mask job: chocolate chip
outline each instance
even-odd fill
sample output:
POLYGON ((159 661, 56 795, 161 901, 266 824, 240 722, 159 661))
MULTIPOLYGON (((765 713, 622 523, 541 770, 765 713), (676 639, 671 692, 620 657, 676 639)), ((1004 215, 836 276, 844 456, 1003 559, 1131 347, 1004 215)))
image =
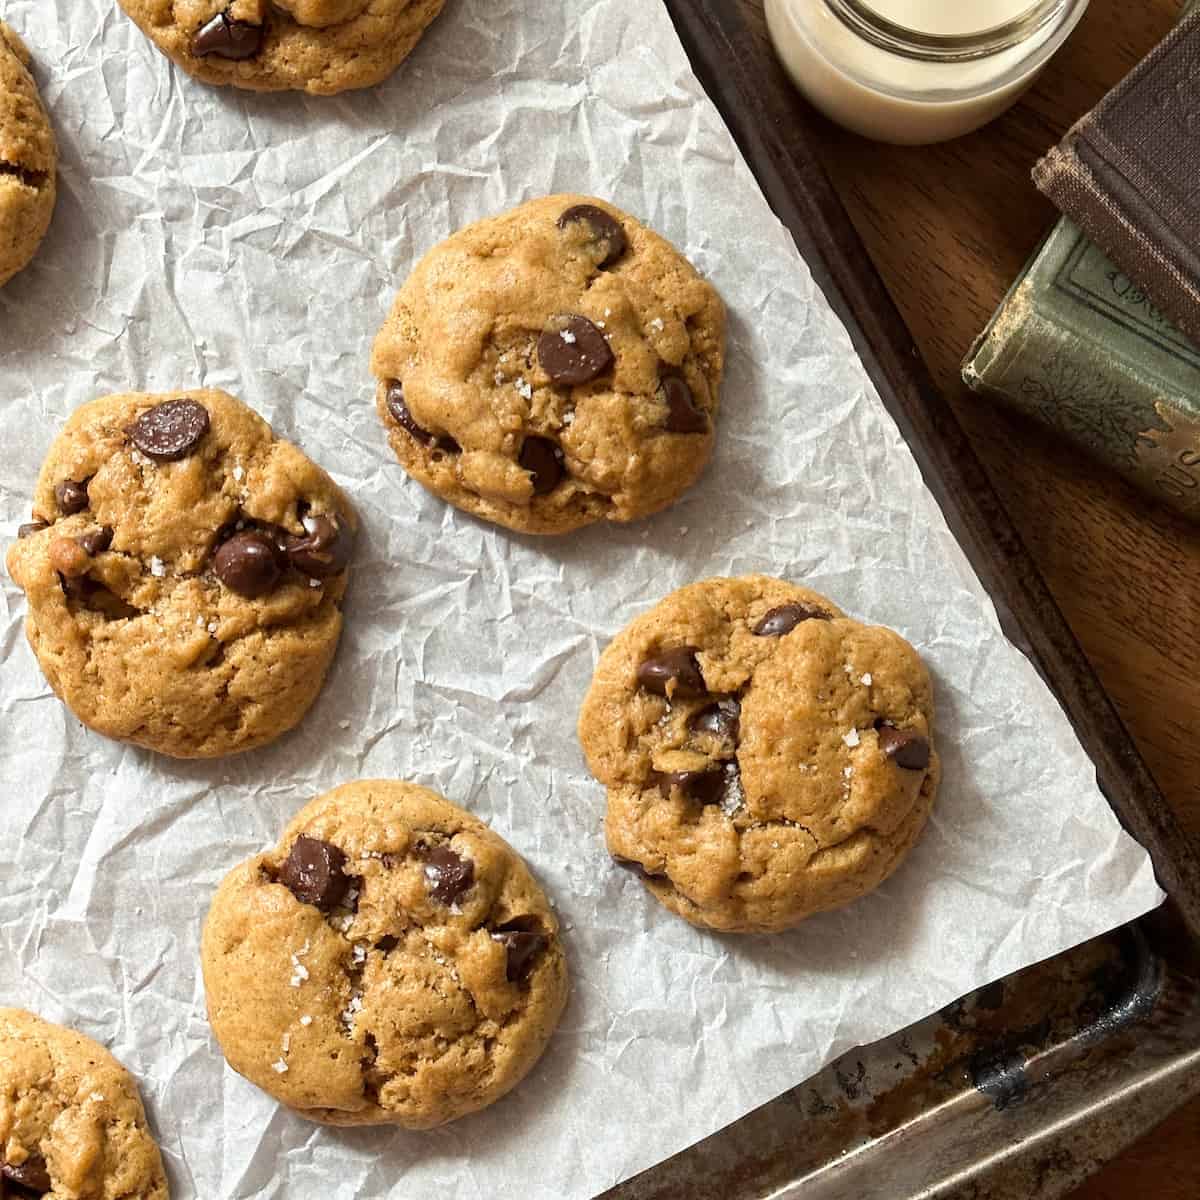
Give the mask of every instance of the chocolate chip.
POLYGON ((126 430, 137 449, 156 462, 170 462, 180 460, 193 452, 209 429, 211 417, 202 404, 190 399, 180 398, 159 403, 141 414, 126 430))
POLYGON ((293 565, 303 573, 313 578, 327 578, 344 570, 349 560, 354 539, 351 529, 336 518, 325 515, 314 516, 307 514, 300 519, 306 531, 304 535, 285 534, 283 548, 293 565))
POLYGON ((667 879, 669 877, 664 873, 655 873, 648 870, 643 863, 615 854, 611 855, 614 864, 622 868, 649 880, 667 879))
POLYGON ((519 465, 532 475, 534 494, 539 495, 547 494, 557 486, 566 473, 559 446, 549 439, 537 436, 527 436, 524 440, 518 458, 519 465))
POLYGON ((828 621, 832 619, 830 613, 799 603, 795 603, 777 607, 768 611, 752 630, 753 636, 766 637, 780 637, 790 632, 799 624, 808 620, 819 620, 828 621))
POLYGON ((58 507, 66 515, 74 515, 88 508, 89 502, 87 487, 91 479, 82 481, 68 480, 62 481, 55 486, 55 496, 58 507))
POLYGON ((4 1163, 0 1165, 0 1178, 24 1190, 20 1195, 41 1196, 51 1191, 52 1184, 45 1161, 41 1156, 32 1155, 19 1164, 4 1163))
POLYGON ((230 18, 227 12, 221 12, 198 29, 191 43, 191 53, 197 57, 213 55, 232 60, 243 60, 254 56, 260 50, 264 35, 264 26, 230 18))
POLYGON ((909 770, 925 770, 929 765, 931 753, 929 742, 924 736, 912 730, 900 730, 890 723, 884 722, 878 726, 878 744, 884 755, 894 760, 899 767, 909 770))
POLYGON ((685 646, 670 650, 644 660, 637 669, 637 683, 650 692, 673 699, 700 699, 708 694, 696 656, 696 647, 685 646))
POLYGON ((667 372, 660 377, 657 398, 667 406, 668 412, 665 427, 669 433, 694 434, 707 432, 709 428, 707 413, 696 407, 690 387, 681 375, 667 372))
POLYGON ((507 954, 506 976, 509 982, 519 982, 528 976, 535 960, 549 943, 549 938, 544 934, 535 918, 516 918, 497 927, 491 934, 491 938, 505 946, 507 954))
POLYGON ((657 785, 664 798, 669 798, 672 790, 678 789, 684 797, 704 805, 719 803, 724 797, 726 782, 725 770, 721 767, 704 771, 687 771, 666 773, 652 772, 648 782, 650 786, 657 785))
POLYGON ((256 531, 245 531, 233 534, 217 548, 213 558, 213 568, 220 581, 231 590, 245 597, 254 598, 267 594, 276 586, 281 574, 280 554, 277 545, 264 533, 256 531))
POLYGON ((439 903, 449 906, 455 904, 471 887, 474 881, 474 865, 471 860, 463 858, 448 846, 438 846, 427 853, 424 870, 431 897, 439 903))
POLYGON ((603 270, 614 264, 627 250, 627 238, 619 222, 607 212, 595 205, 585 204, 570 207, 559 217, 557 224, 560 229, 565 229, 572 224, 582 224, 588 229, 588 249, 598 268, 603 270))
POLYGON ((688 723, 690 729, 696 732, 711 734, 735 743, 739 734, 741 704, 735 697, 727 697, 698 710, 690 719, 688 723))
POLYGON ((302 834, 296 840, 279 874, 279 879, 301 903, 312 905, 327 913, 337 907, 346 896, 352 881, 343 871, 346 855, 334 845, 302 834))
POLYGON ((18 539, 23 539, 49 528, 49 523, 41 520, 34 520, 30 522, 22 524, 18 527, 17 533, 18 539))
POLYGON ((599 329, 587 318, 576 315, 568 315, 557 319, 538 339, 537 349, 540 364, 554 384, 574 386, 589 382, 611 368, 615 360, 609 344, 599 329))
POLYGON ((108 549, 111 545, 114 535, 114 530, 109 526, 105 526, 98 529, 88 531, 77 539, 79 546, 90 556, 94 556, 108 549))

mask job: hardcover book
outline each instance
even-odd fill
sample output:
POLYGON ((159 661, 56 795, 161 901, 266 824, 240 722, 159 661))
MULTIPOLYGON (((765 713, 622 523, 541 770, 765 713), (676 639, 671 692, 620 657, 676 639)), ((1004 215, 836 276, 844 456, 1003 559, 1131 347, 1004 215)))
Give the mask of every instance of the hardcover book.
POLYGON ((1189 517, 1200 517, 1200 351, 1157 309, 1144 292, 1068 219, 1063 217, 1037 251, 964 361, 963 379, 972 389, 1002 398, 1073 438, 1077 443, 1189 517))

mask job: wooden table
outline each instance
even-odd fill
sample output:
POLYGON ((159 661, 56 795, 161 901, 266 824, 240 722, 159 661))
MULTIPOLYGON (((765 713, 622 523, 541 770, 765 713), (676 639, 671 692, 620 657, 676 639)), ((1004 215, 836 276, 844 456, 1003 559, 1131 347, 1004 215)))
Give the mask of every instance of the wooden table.
MULTIPOLYGON (((1200 531, 1024 417, 1000 409, 970 393, 959 381, 959 362, 1056 214, 1030 183, 1030 169, 1037 158, 1166 34, 1180 13, 1181 0, 1092 0, 1090 10, 1068 44, 1017 108, 989 128, 938 148, 900 148, 874 144, 825 123, 822 133, 828 171, 940 388, 948 395, 1037 564, 1165 793, 1192 837, 1200 838, 1200 540, 1200 531)), ((1124 1200, 1143 1195, 1159 1200, 1196 1200, 1200 1193, 1200 1105, 1198 1101, 1155 1131, 1076 1193, 1072 1200, 1124 1200)), ((760 0, 736 0, 765 37, 760 0)))

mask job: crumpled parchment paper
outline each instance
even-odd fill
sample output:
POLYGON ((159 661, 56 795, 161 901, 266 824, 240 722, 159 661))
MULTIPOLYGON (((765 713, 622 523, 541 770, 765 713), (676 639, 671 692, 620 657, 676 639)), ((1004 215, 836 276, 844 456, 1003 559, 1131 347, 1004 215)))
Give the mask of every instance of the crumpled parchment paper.
POLYGON ((110 0, 9 0, 3 14, 28 41, 62 147, 61 200, 37 262, 0 293, 0 389, 4 434, 0 527, 8 537, 25 515, 38 466, 59 424, 80 401, 108 392, 218 385, 239 395, 334 473, 365 520, 350 587, 345 638, 323 696, 298 730, 266 750, 213 763, 178 763, 91 735, 52 697, 22 636, 23 600, 6 578, 2 602, 0 1000, 76 1026, 107 1044, 139 1076, 179 1200, 284 1197, 585 1198, 685 1147, 797 1083, 847 1048, 891 1033, 975 987, 1137 916, 1161 901, 1146 854, 1120 830, 1056 701, 1010 644, 835 318, 691 73, 663 6, 643 0, 452 0, 411 60, 383 87, 327 100, 207 89, 168 65, 110 0), (598 652, 613 633, 670 589, 703 576, 769 571, 824 591, 853 614, 896 627, 918 646, 935 673, 945 779, 932 825, 904 868, 873 897, 773 939, 706 936, 666 913, 607 858, 602 839, 603 791, 585 772, 573 725, 598 652), (308 798, 348 779, 396 776, 428 784, 487 819, 528 858, 563 914, 574 980, 573 1001, 549 1052, 524 1086, 489 1112, 432 1133, 323 1130, 291 1115, 225 1067, 206 1026, 197 952, 201 920, 220 876, 268 843, 308 798), (674 509, 643 523, 539 541, 484 526, 425 494, 393 461, 374 413, 368 347, 397 287, 420 254, 464 222, 560 189, 605 195, 665 233, 717 284, 730 308, 729 363, 715 464, 674 509))

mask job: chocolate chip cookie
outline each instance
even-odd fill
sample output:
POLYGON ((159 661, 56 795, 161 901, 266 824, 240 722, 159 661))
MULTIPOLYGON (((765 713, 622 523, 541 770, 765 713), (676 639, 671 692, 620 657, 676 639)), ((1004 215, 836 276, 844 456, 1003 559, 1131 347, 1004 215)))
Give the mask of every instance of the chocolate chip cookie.
POLYGON ((413 1129, 431 1128, 485 1107, 512 1089, 540 1057, 559 1020, 567 994, 567 970, 556 919, 545 896, 518 855, 482 822, 423 787, 389 780, 347 783, 307 805, 286 829, 278 847, 233 869, 215 895, 203 932, 202 961, 210 1021, 229 1065, 261 1088, 310 1120, 336 1125, 397 1124, 413 1129))
POLYGON ((469 225, 429 252, 405 282, 375 343, 371 367, 378 379, 377 406, 392 448, 407 471, 433 493, 478 516, 525 533, 562 533, 601 519, 629 521, 666 507, 695 481, 711 456, 724 356, 724 309, 715 291, 669 243, 614 206, 587 196, 559 195, 530 201, 505 214, 469 225))
POLYGON ((932 808, 940 765, 931 743, 933 704, 929 675, 914 649, 892 630, 858 624, 819 594, 766 576, 701 581, 674 592, 618 635, 602 655, 579 719, 579 735, 592 773, 608 787, 607 841, 616 863, 634 870, 659 901, 694 924, 734 932, 780 931, 815 913, 846 904, 878 886, 899 864, 918 837, 932 808))
POLYGON ((323 95, 372 86, 390 75, 409 54, 440 11, 445 0, 120 0, 123 9, 169 58, 192 75, 210 84, 227 84, 258 91, 300 90, 323 95))
POLYGON ((47 231, 55 204, 57 153, 56 141, 29 69, 30 57, 18 34, 0 20, 0 287, 30 262, 47 231))
POLYGON ((9 572, 28 597, 27 635, 49 684, 81 721, 102 733, 180 758, 210 757, 258 747, 297 724, 319 692, 340 636, 346 571, 357 523, 351 505, 329 477, 246 406, 223 391, 191 391, 162 396, 139 394, 108 396, 75 410, 49 451, 35 489, 32 517, 8 552, 9 572))
POLYGON ((18 1200, 43 1196, 167 1200, 168 1190, 158 1147, 149 1133, 137 1088, 129 1074, 102 1046, 82 1035, 15 1008, 0 1008, 0 1196, 18 1200))

